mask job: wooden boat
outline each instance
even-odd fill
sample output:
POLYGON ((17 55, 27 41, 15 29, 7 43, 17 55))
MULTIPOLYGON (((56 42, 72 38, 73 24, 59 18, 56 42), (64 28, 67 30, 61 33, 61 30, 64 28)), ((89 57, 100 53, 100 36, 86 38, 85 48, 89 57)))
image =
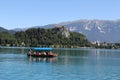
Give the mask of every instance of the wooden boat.
POLYGON ((32 50, 31 48, 27 54, 27 56, 38 57, 57 57, 58 55, 57 54, 53 54, 52 52, 52 48, 33 48, 32 50))

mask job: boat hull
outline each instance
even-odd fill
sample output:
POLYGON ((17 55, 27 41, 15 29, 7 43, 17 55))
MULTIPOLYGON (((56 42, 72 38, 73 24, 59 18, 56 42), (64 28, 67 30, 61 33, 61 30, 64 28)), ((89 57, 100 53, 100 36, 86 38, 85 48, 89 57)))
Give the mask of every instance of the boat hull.
POLYGON ((27 54, 27 56, 38 57, 46 57, 50 58, 53 57, 57 57, 57 55, 56 54, 50 55, 41 55, 31 54, 27 54))

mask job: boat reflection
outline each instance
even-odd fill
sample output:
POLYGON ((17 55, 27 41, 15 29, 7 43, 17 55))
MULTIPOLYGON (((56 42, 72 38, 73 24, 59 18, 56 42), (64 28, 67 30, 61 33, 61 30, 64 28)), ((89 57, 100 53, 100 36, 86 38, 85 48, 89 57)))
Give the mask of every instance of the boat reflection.
POLYGON ((57 62, 57 57, 51 58, 47 58, 35 57, 30 57, 32 56, 28 57, 29 61, 32 62, 57 62))

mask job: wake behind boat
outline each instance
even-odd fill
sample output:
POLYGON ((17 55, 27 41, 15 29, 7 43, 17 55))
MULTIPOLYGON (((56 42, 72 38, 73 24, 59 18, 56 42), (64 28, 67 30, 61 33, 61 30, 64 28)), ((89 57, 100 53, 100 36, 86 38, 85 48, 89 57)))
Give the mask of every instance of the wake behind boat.
POLYGON ((38 57, 57 57, 58 55, 57 54, 53 54, 52 52, 52 48, 33 48, 32 50, 31 48, 27 54, 27 56, 38 57))

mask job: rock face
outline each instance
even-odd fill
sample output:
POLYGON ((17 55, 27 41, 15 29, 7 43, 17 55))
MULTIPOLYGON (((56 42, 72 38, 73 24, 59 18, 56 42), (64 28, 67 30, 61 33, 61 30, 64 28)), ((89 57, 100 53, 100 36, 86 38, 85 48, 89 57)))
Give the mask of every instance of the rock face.
POLYGON ((72 21, 59 23, 57 24, 52 24, 43 26, 39 26, 37 27, 46 28, 53 28, 57 25, 62 25, 60 26, 57 26, 56 28, 58 31, 67 37, 69 36, 69 31, 77 32, 81 33, 85 35, 89 41, 94 42, 94 41, 105 42, 110 42, 114 43, 119 42, 120 44, 120 36, 119 38, 120 30, 120 20, 79 20, 75 21, 72 21), (66 29, 63 27, 61 27, 64 26, 68 29, 66 29))
POLYGON ((52 28, 56 25, 59 25, 64 26, 71 31, 76 32, 82 33, 83 34, 92 42, 96 41, 103 42, 114 42, 112 43, 120 42, 120 36, 119 38, 120 30, 120 20, 113 20, 115 21, 109 20, 78 20, 76 21, 64 22, 57 24, 53 24, 49 26, 50 25, 43 26, 48 28, 52 28))
POLYGON ((106 42, 114 42, 112 43, 120 42, 120 36, 119 38, 120 30, 120 22, 119 20, 115 21, 103 20, 81 20, 79 21, 71 22, 67 24, 64 25, 63 23, 63 25, 68 28, 71 30, 69 31, 73 31, 83 33, 89 40, 93 42, 93 41, 106 42))
POLYGON ((68 29, 63 26, 56 26, 55 29, 58 33, 59 34, 60 33, 66 37, 69 37, 70 33, 68 29))

